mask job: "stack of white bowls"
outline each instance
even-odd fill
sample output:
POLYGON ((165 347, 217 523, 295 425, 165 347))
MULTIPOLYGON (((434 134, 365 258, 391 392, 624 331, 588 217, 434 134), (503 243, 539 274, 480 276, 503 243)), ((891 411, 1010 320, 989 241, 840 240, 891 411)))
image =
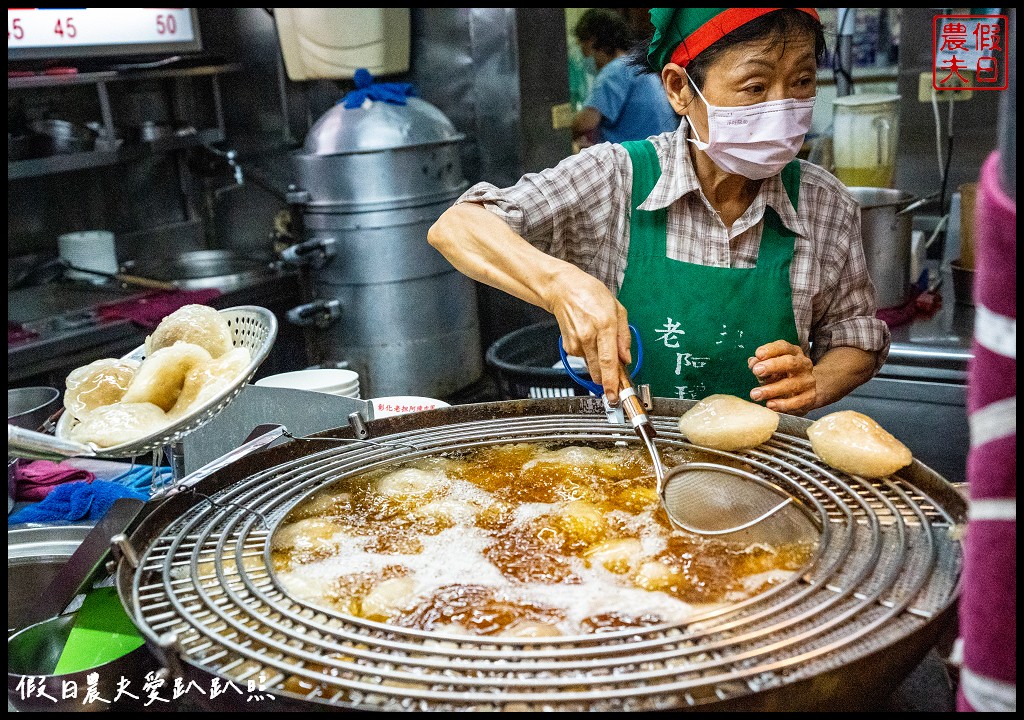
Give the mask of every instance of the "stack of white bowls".
POLYGON ((312 368, 268 376, 256 381, 254 385, 269 387, 285 388, 326 393, 360 400, 360 391, 359 376, 357 372, 348 369, 328 368, 312 368))

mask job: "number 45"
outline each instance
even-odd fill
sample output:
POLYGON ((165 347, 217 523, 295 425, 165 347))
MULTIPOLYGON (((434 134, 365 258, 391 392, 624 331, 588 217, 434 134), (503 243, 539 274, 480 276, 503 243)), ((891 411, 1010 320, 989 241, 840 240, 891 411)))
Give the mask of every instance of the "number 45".
POLYGON ((59 18, 57 21, 54 28, 54 33, 63 37, 66 35, 69 38, 74 38, 77 34, 77 30, 74 24, 72 17, 68 17, 62 22, 59 18))

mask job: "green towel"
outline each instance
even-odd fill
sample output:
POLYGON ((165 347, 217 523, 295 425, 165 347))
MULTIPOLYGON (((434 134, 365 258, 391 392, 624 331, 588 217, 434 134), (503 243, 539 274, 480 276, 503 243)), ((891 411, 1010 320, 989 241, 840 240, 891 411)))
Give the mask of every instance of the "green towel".
POLYGON ((97 667, 121 657, 143 645, 144 640, 123 607, 114 587, 96 588, 87 594, 77 616, 64 649, 53 673, 59 675, 77 672, 97 667))

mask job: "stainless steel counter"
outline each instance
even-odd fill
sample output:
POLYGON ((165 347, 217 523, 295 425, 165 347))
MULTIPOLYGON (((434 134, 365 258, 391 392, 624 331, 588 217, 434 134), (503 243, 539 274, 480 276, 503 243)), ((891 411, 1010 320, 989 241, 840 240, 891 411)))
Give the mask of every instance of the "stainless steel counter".
POLYGON ((954 303, 951 278, 945 270, 941 286, 942 306, 934 316, 891 329, 892 340, 888 360, 876 376, 842 400, 808 414, 813 420, 836 410, 855 410, 870 416, 908 446, 916 458, 938 472, 951 482, 965 482, 969 437, 966 409, 967 378, 974 324, 974 308, 954 303))

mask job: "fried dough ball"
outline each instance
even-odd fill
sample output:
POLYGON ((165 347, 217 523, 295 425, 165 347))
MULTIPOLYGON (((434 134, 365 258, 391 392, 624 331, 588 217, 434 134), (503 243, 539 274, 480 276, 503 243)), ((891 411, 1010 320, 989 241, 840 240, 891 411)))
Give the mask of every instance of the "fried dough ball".
POLYGON ((385 580, 378 584, 362 599, 359 613, 362 617, 373 620, 385 620, 408 605, 414 596, 415 583, 411 577, 398 577, 385 580))
POLYGON ((777 429, 779 422, 779 414, 768 408, 732 395, 714 394, 701 400, 680 417, 679 430, 694 444, 725 451, 734 451, 752 448, 767 441, 777 429))
POLYGON ((569 446, 555 450, 548 450, 540 452, 531 460, 523 465, 523 470, 528 470, 537 465, 544 464, 567 465, 575 467, 588 467, 617 466, 619 461, 600 449, 587 446, 569 446))
POLYGON ((195 364, 186 372, 180 394, 168 414, 173 419, 181 418, 200 407, 235 382, 248 365, 251 359, 250 351, 245 346, 232 349, 223 355, 208 362, 195 364))
POLYGON ((612 573, 623 574, 632 570, 638 565, 642 552, 642 545, 639 539, 632 538, 617 538, 600 542, 588 549, 585 556, 588 567, 599 563, 612 573))
POLYGON ((599 541, 604 538, 608 531, 607 523, 603 514, 597 506, 584 500, 575 500, 560 507, 553 517, 554 524, 564 533, 571 542, 589 545, 599 541))
POLYGON ((659 560, 649 560, 642 564, 633 579, 634 584, 643 589, 650 591, 657 591, 666 590, 678 584, 682 579, 678 572, 670 566, 659 560))
POLYGON ((99 447, 109 447, 135 441, 156 433, 170 423, 165 412, 155 404, 144 402, 120 402, 99 407, 85 415, 78 424, 69 431, 70 439, 83 443, 92 443, 99 447))
POLYGON ((341 525, 329 519, 321 518, 308 518, 280 526, 273 536, 271 546, 274 551, 295 550, 301 551, 333 545, 335 536, 343 529, 341 525))
POLYGON ((177 342, 185 342, 203 347, 214 358, 218 358, 232 349, 233 345, 232 332, 224 316, 212 307, 198 304, 190 304, 182 307, 163 318, 152 334, 145 339, 145 347, 147 356, 162 348, 173 346, 177 342))
POLYGON ((503 634, 508 637, 527 638, 557 637, 563 634, 557 627, 549 623, 536 620, 526 619, 521 619, 510 626, 503 634))
POLYGON ((122 402, 129 403, 149 402, 159 407, 166 412, 172 409, 182 391, 187 375, 194 367, 209 363, 212 359, 210 353, 200 346, 184 342, 178 342, 171 346, 157 349, 143 361, 122 398, 122 402))
POLYGON ((76 418, 81 419, 87 413, 99 407, 110 405, 121 400, 140 365, 139 361, 127 359, 101 359, 74 370, 67 376, 64 400, 65 408, 76 418))
POLYGON ((448 487, 449 481, 444 472, 424 470, 411 467, 407 467, 388 474, 379 480, 377 484, 377 490, 382 494, 394 500, 402 502, 423 502, 438 495, 448 487))
POLYGON ((845 410, 826 415, 810 425, 807 432, 814 452, 828 465, 844 472, 868 478, 885 477, 910 464, 913 459, 911 451, 870 417, 852 410, 845 410))

